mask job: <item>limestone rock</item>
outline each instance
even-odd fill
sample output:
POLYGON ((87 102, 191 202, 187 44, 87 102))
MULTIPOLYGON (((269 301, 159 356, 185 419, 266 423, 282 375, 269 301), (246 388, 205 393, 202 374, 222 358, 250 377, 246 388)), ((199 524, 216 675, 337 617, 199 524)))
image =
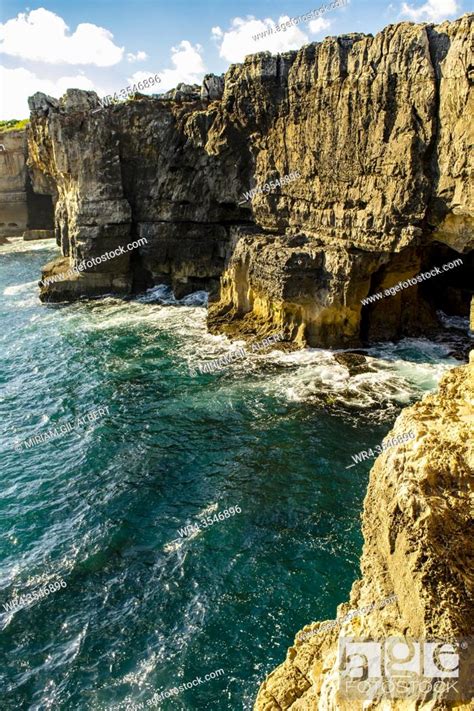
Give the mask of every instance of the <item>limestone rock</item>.
POLYGON ((28 241, 44 239, 55 239, 54 230, 46 230, 34 229, 36 230, 28 229, 23 234, 23 240, 28 241))
POLYGON ((345 698, 339 690, 340 673, 337 662, 338 645, 342 639, 352 637, 374 640, 396 637, 466 641, 467 648, 458 647, 460 656, 459 701, 448 701, 441 691, 425 697, 421 691, 415 699, 384 700, 376 696, 369 708, 397 711, 410 708, 425 709, 472 709, 474 649, 472 634, 474 619, 474 554, 472 544, 472 513, 474 502, 474 450, 472 446, 472 429, 474 418, 474 351, 469 364, 449 371, 442 380, 437 391, 401 412, 389 437, 413 432, 415 438, 387 449, 376 461, 371 471, 363 515, 364 544, 361 562, 361 579, 354 583, 348 604, 339 605, 336 624, 313 623, 298 633, 284 663, 269 675, 261 687, 255 705, 255 711, 278 711, 291 708, 300 711, 362 711, 370 703, 345 698))
POLYGON ((351 377, 362 373, 371 371, 372 369, 367 362, 366 358, 363 354, 351 352, 339 352, 334 354, 334 360, 347 368, 351 377))
POLYGON ((195 101, 199 99, 201 94, 201 88, 197 85, 190 85, 183 83, 179 83, 176 88, 169 91, 162 95, 164 99, 169 99, 175 101, 195 101))
MULTIPOLYGON (((83 109, 66 113, 64 101, 55 103, 43 95, 34 96, 29 160, 54 184, 59 197, 56 206, 56 231, 64 254, 73 261, 104 249, 109 239, 119 244, 137 235, 149 235, 147 246, 136 250, 127 265, 117 265, 117 275, 127 277, 135 291, 163 280, 183 292, 197 287, 217 291, 217 279, 222 275, 220 299, 209 312, 210 330, 243 334, 269 317, 273 331, 283 328, 287 338, 300 345, 354 347, 375 340, 422 334, 436 327, 436 312, 445 300, 467 308, 472 285, 474 219, 470 162, 472 90, 468 59, 473 35, 471 14, 454 21, 435 25, 403 23, 388 26, 374 37, 358 33, 326 39, 277 56, 262 51, 229 68, 224 78, 206 77, 202 87, 181 85, 166 94, 167 100, 138 98, 94 113, 85 110, 90 92, 74 92, 74 103, 83 109), (360 300, 461 255, 466 263, 455 272, 364 306, 360 300), (300 177, 278 185, 276 180, 293 173, 300 177), (248 200, 250 189, 261 188, 248 200), (292 239, 308 239, 298 246, 292 239)), ((80 280, 85 295, 95 295, 92 281, 80 280)))
POLYGON ((19 130, 6 130, 0 132, 0 144, 4 145, 4 150, 0 151, 0 236, 21 236, 25 230, 34 229, 53 229, 53 213, 52 196, 49 190, 38 189, 39 194, 33 191, 33 170, 28 168, 27 161, 27 128, 19 130))
POLYGON ((36 92, 34 95, 28 98, 28 103, 31 113, 36 116, 48 116, 50 109, 59 109, 59 101, 41 92, 36 92))
POLYGON ((20 236, 28 223, 28 214, 26 190, 27 171, 26 166, 26 131, 22 131, 8 131, 0 133, 0 143, 5 146, 5 150, 0 152, 0 235, 7 236, 20 236))
POLYGON ((60 101, 60 106, 66 113, 70 113, 80 111, 88 111, 95 109, 99 106, 98 97, 95 91, 87 91, 76 89, 68 89, 60 101))
POLYGON ((40 289, 40 298, 44 301, 55 302, 72 301, 81 297, 85 291, 82 283, 85 279, 93 289, 96 295, 100 296, 117 293, 128 294, 131 290, 131 280, 126 272, 118 273, 114 271, 105 272, 92 270, 87 273, 71 273, 70 259, 62 257, 54 260, 43 267, 42 272, 42 279, 39 283, 40 289), (54 280, 50 283, 44 284, 45 280, 54 280))
POLYGON ((203 84, 201 88, 200 98, 204 101, 213 101, 221 99, 224 89, 224 75, 219 76, 212 74, 206 74, 203 80, 203 84))

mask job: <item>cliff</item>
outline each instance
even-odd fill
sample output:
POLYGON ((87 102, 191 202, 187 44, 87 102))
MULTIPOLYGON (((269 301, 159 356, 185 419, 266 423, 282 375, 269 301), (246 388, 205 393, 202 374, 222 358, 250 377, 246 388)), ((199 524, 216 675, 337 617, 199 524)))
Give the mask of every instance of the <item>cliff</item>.
MULTIPOLYGON (((60 268, 146 238, 146 242, 123 255, 41 288, 43 300, 60 300, 115 291, 128 294, 161 282, 170 283, 179 295, 203 287, 220 296, 209 312, 209 329, 246 335, 283 329, 286 339, 300 344, 340 346, 428 331, 436 326, 436 308, 467 316, 472 289, 467 280, 473 260, 472 170, 469 165, 472 140, 472 14, 458 20, 437 25, 403 23, 389 26, 375 36, 356 34, 334 37, 274 57, 262 51, 229 68, 223 79, 207 76, 200 94, 197 87, 185 87, 155 99, 137 95, 132 101, 100 109, 96 93, 71 90, 59 101, 38 93, 30 99, 31 119, 29 146, 30 162, 40 170, 58 197, 55 216, 57 235, 65 259, 60 268), (401 290, 394 296, 363 306, 360 299, 455 258, 462 254, 463 265, 435 280, 401 290), (273 182, 295 172, 300 177, 278 186, 273 182), (259 186, 250 200, 244 194, 259 186)), ((53 263, 43 270, 46 278, 59 269, 53 263)))
POLYGON ((26 193, 24 188, 26 181, 26 131, 6 131, 0 133, 0 144, 3 148, 0 152, 0 236, 16 236, 22 234, 27 224, 27 214, 26 193))
POLYGON ((53 214, 51 196, 35 194, 33 190, 31 176, 27 166, 27 129, 18 130, 8 130, 0 131, 0 237, 17 236, 24 234, 26 238, 53 237, 53 214))
POLYGON ((473 523, 474 453, 472 445, 472 427, 474 412, 474 351, 469 365, 453 369, 444 376, 437 391, 400 413, 389 438, 413 431, 415 438, 385 451, 376 461, 371 471, 363 514, 364 543, 361 564, 361 579, 353 584, 349 603, 338 606, 338 625, 312 623, 297 635, 284 663, 268 676, 260 689, 254 711, 295 710, 352 711, 369 707, 356 698, 346 698, 339 686, 343 681, 338 662, 338 647, 342 650, 344 639, 386 640, 391 637, 437 640, 454 643, 460 655, 460 675, 454 701, 442 691, 424 694, 420 689, 410 700, 399 698, 387 706, 376 693, 370 708, 413 709, 473 708, 469 701, 474 695, 474 578, 473 523))

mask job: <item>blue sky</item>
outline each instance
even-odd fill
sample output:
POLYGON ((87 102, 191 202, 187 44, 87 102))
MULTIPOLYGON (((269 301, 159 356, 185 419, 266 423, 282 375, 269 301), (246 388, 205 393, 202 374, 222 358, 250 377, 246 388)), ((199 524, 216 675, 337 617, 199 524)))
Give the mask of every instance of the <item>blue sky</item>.
POLYGON ((298 48, 311 41, 320 41, 326 36, 353 32, 376 33, 388 24, 401 21, 437 22, 458 17, 473 8, 471 0, 346 0, 347 4, 289 29, 255 40, 254 36, 287 19, 315 10, 329 0, 131 0, 84 0, 73 2, 69 0, 23 4, 15 0, 0 0, 0 119, 28 117, 27 97, 38 90, 59 98, 68 87, 93 89, 101 96, 115 92, 157 73, 162 81, 149 92, 167 91, 181 81, 200 84, 205 73, 223 73, 231 63, 241 61, 245 55, 264 50, 275 52, 298 48))

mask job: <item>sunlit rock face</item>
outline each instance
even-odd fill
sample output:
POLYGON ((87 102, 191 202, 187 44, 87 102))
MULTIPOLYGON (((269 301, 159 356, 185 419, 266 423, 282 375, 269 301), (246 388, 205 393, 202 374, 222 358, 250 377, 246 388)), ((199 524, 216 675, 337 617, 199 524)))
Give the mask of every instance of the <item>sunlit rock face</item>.
POLYGON ((71 264, 143 237, 148 240, 121 259, 87 269, 74 281, 45 288, 41 298, 56 299, 99 294, 110 289, 129 294, 161 282, 171 284, 179 296, 207 287, 214 298, 209 314, 209 329, 242 335, 283 329, 287 339, 303 345, 342 347, 435 329, 440 299, 451 313, 466 315, 469 311, 473 234, 472 181, 469 166, 473 109, 471 60, 472 14, 437 26, 402 23, 388 27, 374 37, 360 34, 333 37, 275 57, 262 51, 229 68, 224 77, 206 76, 201 90, 184 85, 162 98, 139 97, 102 109, 94 92, 71 90, 60 101, 38 94, 31 98, 30 162, 41 171, 57 194, 55 218, 57 238, 71 264), (438 278, 436 291, 427 284, 412 286, 364 307, 360 300, 434 267, 440 257, 447 262, 461 255, 465 263, 457 272, 438 278), (300 177, 285 182, 290 173, 300 177))
POLYGON ((256 696, 255 711, 279 711, 289 709, 301 711, 351 711, 365 708, 404 711, 408 709, 472 709, 474 648, 472 637, 474 610, 472 598, 472 491, 474 484, 474 456, 470 443, 474 409, 474 355, 472 351, 470 364, 449 371, 443 378, 437 391, 402 411, 386 440, 398 442, 378 457, 371 471, 362 520, 364 544, 361 562, 361 578, 353 583, 349 601, 338 607, 336 620, 309 624, 297 634, 284 662, 267 677, 256 696), (455 695, 442 685, 428 691, 420 684, 408 698, 388 698, 387 694, 375 693, 371 701, 347 696, 342 673, 346 667, 339 654, 346 640, 387 640, 392 637, 417 641, 438 640, 454 644, 453 651, 460 656, 455 695), (407 441, 405 433, 410 433, 414 436, 407 441))

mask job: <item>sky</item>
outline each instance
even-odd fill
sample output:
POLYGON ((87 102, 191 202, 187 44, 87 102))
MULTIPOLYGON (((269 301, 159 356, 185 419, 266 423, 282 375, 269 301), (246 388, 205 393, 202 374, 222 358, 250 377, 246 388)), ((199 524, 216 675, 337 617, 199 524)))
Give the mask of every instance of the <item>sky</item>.
POLYGON ((23 119, 29 116, 27 98, 39 90, 58 99, 68 87, 93 90, 101 97, 131 87, 147 77, 158 75, 160 82, 141 93, 161 93, 175 87, 178 83, 201 84, 205 73, 222 74, 233 63, 242 61, 246 55, 267 50, 274 53, 295 49, 328 36, 359 32, 375 34, 387 25, 405 20, 419 22, 438 22, 456 18, 471 10, 474 0, 347 0, 345 5, 325 12, 316 18, 256 39, 254 36, 297 16, 330 4, 330 0, 173 0, 65 0, 22 3, 15 0, 0 0, 0 119, 23 119))

